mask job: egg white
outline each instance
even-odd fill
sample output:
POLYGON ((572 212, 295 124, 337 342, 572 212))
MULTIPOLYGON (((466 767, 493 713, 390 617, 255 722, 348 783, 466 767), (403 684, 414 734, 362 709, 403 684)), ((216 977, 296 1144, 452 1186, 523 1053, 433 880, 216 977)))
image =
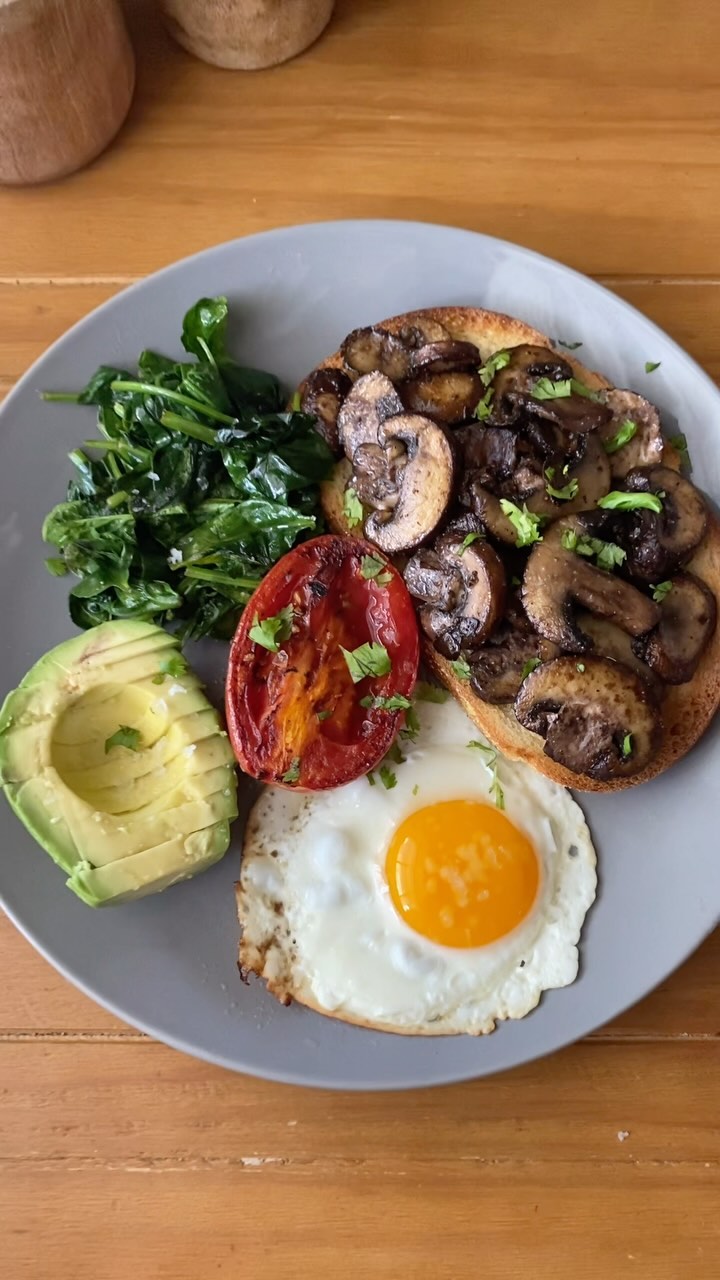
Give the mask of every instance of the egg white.
POLYGON ((280 1000, 295 999, 325 1013, 385 1030, 425 1034, 488 1033, 500 1019, 522 1017, 537 1005, 543 991, 571 984, 577 975, 579 933, 596 891, 595 851, 581 809, 567 791, 525 766, 499 758, 496 765, 507 817, 533 842, 541 867, 540 886, 531 911, 511 933, 486 946, 468 949, 445 947, 420 936, 401 919, 393 905, 385 875, 386 854, 395 829, 411 812, 434 803, 457 799, 493 804, 489 789, 494 776, 488 756, 467 744, 484 740, 456 703, 419 703, 420 730, 415 742, 401 742, 404 763, 389 765, 397 784, 387 791, 376 774, 374 787, 364 777, 339 789, 309 794, 266 788, 253 808, 246 830, 237 905, 243 933, 240 951, 240 968, 260 974, 280 1000))

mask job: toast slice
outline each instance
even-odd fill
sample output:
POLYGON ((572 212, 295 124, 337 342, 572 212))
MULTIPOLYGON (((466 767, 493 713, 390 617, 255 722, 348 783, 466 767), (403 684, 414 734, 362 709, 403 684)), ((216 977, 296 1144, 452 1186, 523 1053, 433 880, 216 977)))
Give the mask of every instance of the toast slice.
MULTIPOLYGON (((425 665, 450 691, 476 725, 502 754, 511 759, 525 762, 559 784, 580 791, 605 792, 622 790, 654 778, 682 758, 703 735, 720 704, 720 626, 715 632, 691 682, 668 688, 663 705, 663 739, 655 759, 645 770, 629 778, 600 781, 570 771, 544 754, 544 740, 520 726, 511 707, 485 703, 467 684, 457 679, 450 665, 425 638, 422 645, 425 665)), ((484 360, 503 347, 529 343, 553 347, 552 340, 524 322, 503 314, 470 307, 442 307, 404 314, 378 323, 393 332, 421 317, 438 321, 456 338, 474 342, 484 360)), ((689 566, 712 590, 720 604, 720 521, 711 513, 707 534, 689 566)), ((322 486, 321 501, 328 528, 337 533, 351 534, 343 510, 343 496, 351 469, 348 460, 339 461, 331 478, 322 486)), ((612 385, 600 374, 587 368, 570 353, 563 350, 562 355, 571 365, 577 378, 595 390, 612 385)), ((679 468, 679 455, 667 444, 663 457, 663 464, 679 468)), ((341 368, 344 362, 339 351, 322 362, 319 368, 341 368)))

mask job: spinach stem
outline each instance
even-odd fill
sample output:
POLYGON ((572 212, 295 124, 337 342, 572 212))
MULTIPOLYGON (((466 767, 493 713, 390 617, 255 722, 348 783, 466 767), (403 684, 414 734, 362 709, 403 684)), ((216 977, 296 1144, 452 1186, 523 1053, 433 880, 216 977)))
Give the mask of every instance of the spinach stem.
POLYGON ((216 570, 202 569, 190 563, 187 567, 182 563, 174 567, 179 569, 185 567, 185 573, 188 578, 231 586, 239 590, 253 591, 260 583, 260 579, 237 577, 216 570))
POLYGON ((113 392, 139 392, 144 394, 167 398, 207 417, 228 425, 237 425, 238 419, 215 409, 211 406, 191 398, 178 391, 157 386, 151 383, 118 380, 111 383, 110 387, 113 392))
POLYGON ((41 394, 41 399, 46 402, 69 403, 80 403, 80 393, 63 392, 43 391, 41 394))
POLYGON ((107 499, 106 505, 112 510, 121 505, 128 500, 129 497, 128 493, 122 490, 117 490, 116 492, 110 495, 107 499))
POLYGON ((176 430, 190 437, 211 445, 217 445, 216 433, 213 429, 185 418, 178 414, 167 411, 161 415, 161 425, 176 430))

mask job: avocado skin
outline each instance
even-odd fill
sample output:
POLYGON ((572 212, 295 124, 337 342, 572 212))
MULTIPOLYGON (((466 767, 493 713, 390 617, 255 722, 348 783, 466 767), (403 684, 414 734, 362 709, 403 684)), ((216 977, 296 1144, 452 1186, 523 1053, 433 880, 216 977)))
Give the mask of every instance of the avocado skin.
POLYGON ((67 874, 67 886, 90 906, 114 905, 155 893, 203 871, 224 856, 230 841, 230 822, 238 815, 235 764, 226 734, 196 675, 188 668, 178 674, 179 646, 175 638, 156 626, 132 619, 109 622, 64 642, 40 658, 0 707, 0 783, 9 803, 35 840, 67 874), (121 725, 138 726, 140 741, 137 752, 119 744, 106 749, 107 741, 121 725), (169 662, 176 675, 162 672, 169 662))

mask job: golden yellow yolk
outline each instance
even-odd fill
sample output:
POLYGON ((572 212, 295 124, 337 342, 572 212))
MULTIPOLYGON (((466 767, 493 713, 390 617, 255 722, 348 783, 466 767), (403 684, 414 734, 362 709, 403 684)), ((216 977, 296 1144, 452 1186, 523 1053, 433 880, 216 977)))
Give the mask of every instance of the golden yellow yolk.
POLYGON ((538 859, 531 842, 495 807, 472 801, 459 800, 438 803, 413 812, 395 831, 386 859, 386 873, 393 903, 406 924, 424 937, 448 947, 468 948, 486 945, 512 931, 528 914, 536 897, 540 875, 538 859))

